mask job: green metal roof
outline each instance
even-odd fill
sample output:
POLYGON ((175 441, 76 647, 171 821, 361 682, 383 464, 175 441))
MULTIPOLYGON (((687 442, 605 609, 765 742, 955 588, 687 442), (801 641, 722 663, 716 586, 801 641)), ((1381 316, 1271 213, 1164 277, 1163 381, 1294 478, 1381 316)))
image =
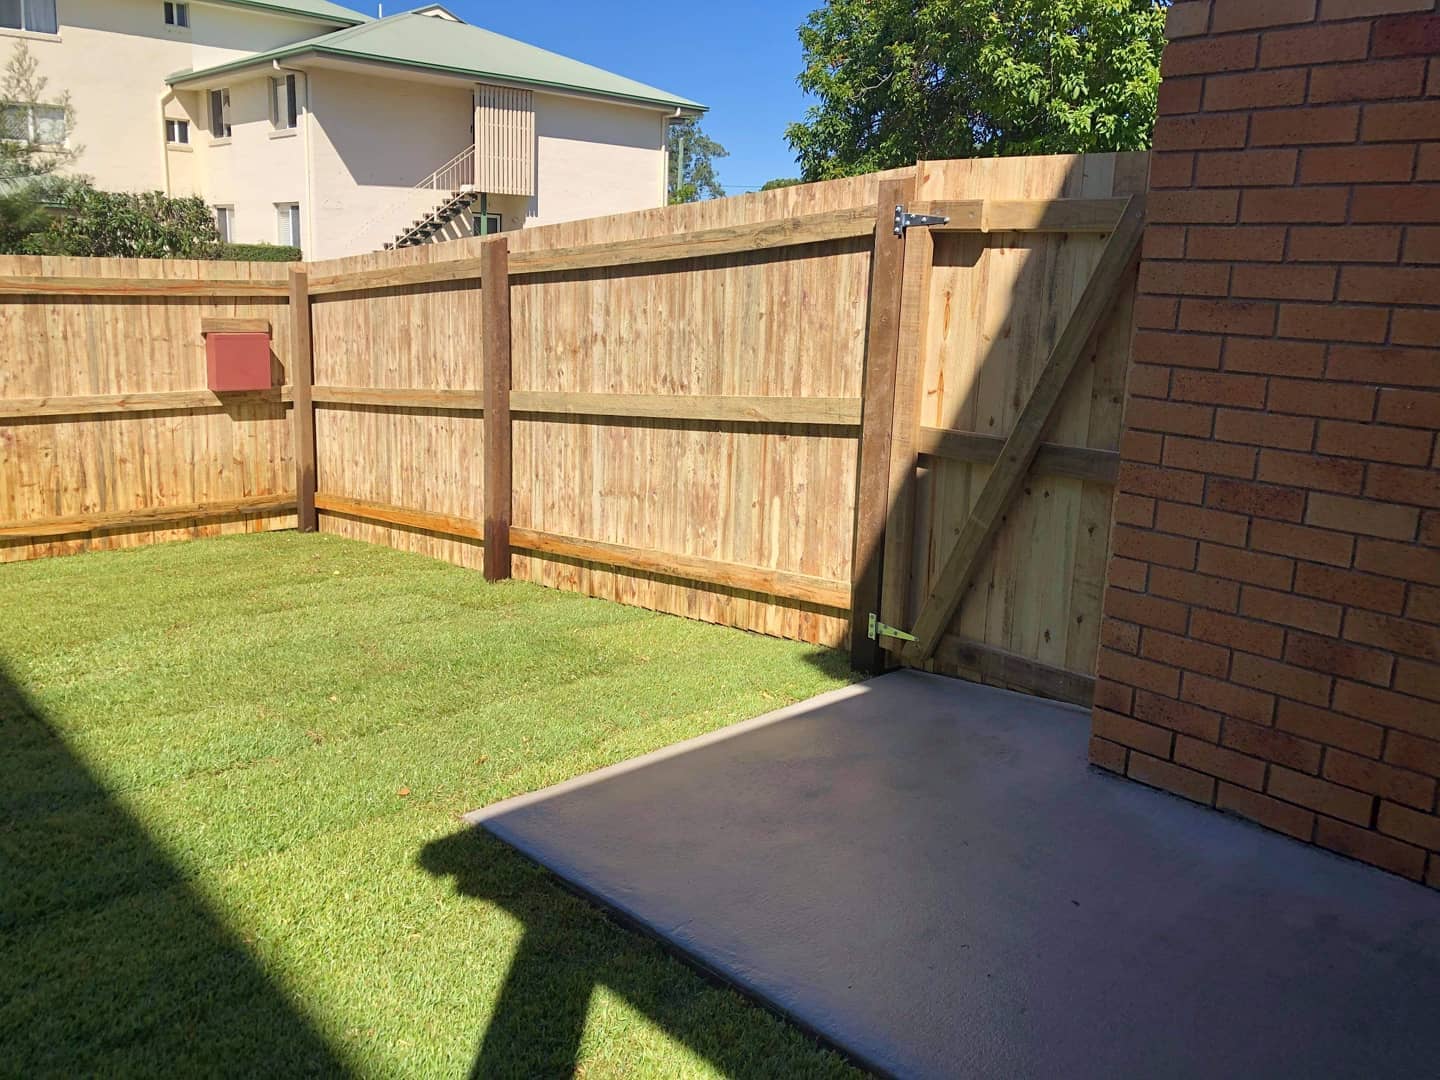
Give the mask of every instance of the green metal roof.
POLYGON ((219 0, 232 5, 271 11, 278 13, 308 16, 341 25, 350 26, 370 21, 371 17, 327 0, 219 0))
POLYGON ((468 24, 411 12, 378 19, 208 69, 175 73, 166 80, 174 86, 261 64, 307 54, 414 68, 482 80, 491 79, 702 112, 707 107, 668 92, 468 24))

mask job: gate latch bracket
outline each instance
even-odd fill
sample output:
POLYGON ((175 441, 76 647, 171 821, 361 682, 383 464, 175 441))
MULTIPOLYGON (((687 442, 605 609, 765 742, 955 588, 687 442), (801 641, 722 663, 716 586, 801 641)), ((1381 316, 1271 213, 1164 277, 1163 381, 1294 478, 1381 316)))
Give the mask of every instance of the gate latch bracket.
POLYGON ((903 205, 896 205, 894 219, 894 236, 903 237, 907 229, 913 226, 928 226, 948 224, 950 220, 948 216, 908 213, 903 205))
POLYGON ((871 612, 868 619, 868 636, 870 640, 877 640, 881 637, 890 637, 908 641, 917 641, 915 636, 897 628, 879 621, 876 613, 871 612))

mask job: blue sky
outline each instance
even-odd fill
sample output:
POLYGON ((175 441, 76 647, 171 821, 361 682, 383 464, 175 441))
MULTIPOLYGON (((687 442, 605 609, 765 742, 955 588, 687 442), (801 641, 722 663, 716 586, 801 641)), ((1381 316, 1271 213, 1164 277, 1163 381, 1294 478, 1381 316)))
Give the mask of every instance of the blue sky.
MULTIPOLYGON (((775 177, 799 175, 783 134, 786 124, 802 117, 807 101, 794 81, 801 68, 801 53, 796 30, 821 0, 738 0, 729 4, 687 9, 673 2, 630 0, 621 4, 573 0, 533 0, 512 6, 466 0, 440 0, 465 21, 616 72, 710 106, 703 128, 731 152, 717 165, 728 194, 739 194, 775 177)), ((420 0, 401 0, 384 5, 388 14, 420 5, 420 0)), ((356 9, 375 15, 375 0, 341 0, 356 9)))

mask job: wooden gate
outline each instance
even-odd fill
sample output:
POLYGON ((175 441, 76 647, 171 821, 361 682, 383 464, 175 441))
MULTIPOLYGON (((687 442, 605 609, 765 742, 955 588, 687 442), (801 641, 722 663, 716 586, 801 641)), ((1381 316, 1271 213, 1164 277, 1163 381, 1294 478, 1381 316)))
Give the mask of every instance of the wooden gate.
POLYGON ((853 650, 858 665, 874 669, 899 662, 1088 704, 1092 694, 1139 246, 1143 229, 1146 154, 920 163, 915 180, 891 182, 882 195, 914 213, 949 217, 948 223, 876 234, 857 520, 853 650))

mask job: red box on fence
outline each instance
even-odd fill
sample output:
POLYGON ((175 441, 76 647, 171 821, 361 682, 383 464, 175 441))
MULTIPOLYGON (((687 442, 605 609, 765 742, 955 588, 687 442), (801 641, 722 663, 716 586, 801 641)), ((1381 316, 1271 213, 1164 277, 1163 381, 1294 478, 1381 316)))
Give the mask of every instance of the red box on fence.
POLYGON ((268 390, 273 387, 270 342, 268 331, 236 332, 206 331, 205 339, 208 385, 210 390, 218 393, 268 390))

